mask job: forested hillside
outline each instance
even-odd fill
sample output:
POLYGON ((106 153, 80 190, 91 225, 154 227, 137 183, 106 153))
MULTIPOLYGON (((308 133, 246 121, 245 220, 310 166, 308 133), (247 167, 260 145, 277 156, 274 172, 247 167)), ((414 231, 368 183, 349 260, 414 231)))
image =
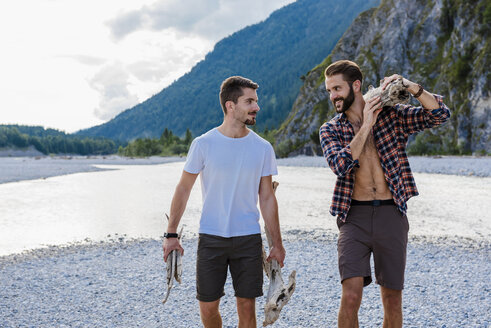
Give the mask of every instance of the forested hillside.
POLYGON ((122 140, 129 140, 145 137, 159 137, 166 127, 179 136, 183 136, 187 128, 196 136, 219 124, 223 116, 218 100, 219 86, 226 77, 233 75, 244 75, 260 84, 259 93, 261 110, 258 117, 258 130, 277 128, 288 114, 303 82, 302 75, 319 62, 330 52, 343 33, 359 13, 378 4, 380 0, 354 0, 347 2, 332 0, 299 0, 275 12, 263 22, 243 29, 217 43, 212 51, 187 74, 159 93, 140 104, 123 112, 107 123, 79 132, 80 135, 101 136, 122 140))
POLYGON ((57 154, 102 155, 116 153, 120 144, 112 140, 105 138, 97 138, 81 137, 67 134, 61 131, 53 129, 48 129, 38 126, 6 125, 0 125, 0 149, 5 148, 24 149, 31 146, 43 154, 57 154))

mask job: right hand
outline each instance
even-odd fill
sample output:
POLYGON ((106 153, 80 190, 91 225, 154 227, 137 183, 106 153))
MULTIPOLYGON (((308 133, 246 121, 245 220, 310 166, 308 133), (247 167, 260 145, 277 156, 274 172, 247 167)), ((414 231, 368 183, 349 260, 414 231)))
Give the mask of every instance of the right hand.
POLYGON ((282 267, 284 266, 284 261, 286 254, 286 252, 283 246, 281 245, 278 247, 273 246, 270 251, 269 255, 266 260, 269 262, 274 259, 277 261, 281 268, 282 267))
POLYGON ((363 123, 369 125, 369 127, 373 127, 373 126, 376 122, 378 115, 381 111, 382 110, 381 103, 381 97, 380 99, 379 95, 368 100, 365 104, 363 111, 363 123))
POLYGON ((181 254, 182 255, 184 254, 184 250, 182 247, 178 238, 164 238, 163 246, 164 258, 164 262, 167 262, 167 258, 171 251, 174 250, 178 250, 181 254))

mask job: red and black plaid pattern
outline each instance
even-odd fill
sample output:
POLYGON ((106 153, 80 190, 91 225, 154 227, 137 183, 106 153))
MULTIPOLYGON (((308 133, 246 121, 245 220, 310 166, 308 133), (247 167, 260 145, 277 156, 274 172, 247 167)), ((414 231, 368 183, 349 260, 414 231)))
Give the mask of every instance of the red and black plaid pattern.
MULTIPOLYGON (((410 105, 397 105, 389 109, 384 109, 379 115, 372 131, 384 174, 393 198, 401 213, 406 214, 407 209, 406 202, 410 198, 419 194, 410 167, 406 151, 406 147, 409 136, 414 133, 443 124, 450 116, 450 109, 443 103, 441 95, 434 95, 440 107, 431 111, 410 105)), ((355 169, 360 166, 357 160, 353 160, 350 147, 350 143, 354 136, 354 130, 344 113, 337 115, 332 119, 321 126, 320 131, 320 140, 324 155, 331 169, 337 176, 330 212, 333 216, 337 216, 340 220, 345 221, 350 206, 354 183, 355 169)))

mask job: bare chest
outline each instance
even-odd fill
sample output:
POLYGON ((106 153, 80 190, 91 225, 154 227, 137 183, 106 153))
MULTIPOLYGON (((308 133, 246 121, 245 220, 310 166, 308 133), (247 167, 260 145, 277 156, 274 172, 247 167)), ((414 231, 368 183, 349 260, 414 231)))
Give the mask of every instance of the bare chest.
MULTIPOLYGON (((373 135, 370 133, 365 142, 361 153, 358 159, 359 163, 359 167, 355 173, 355 184, 352 199, 362 200, 385 199, 391 199, 391 194, 387 185, 381 164, 381 160, 378 153, 373 135)), ((353 126, 356 134, 359 130, 359 127, 353 126)))
MULTIPOLYGON (((367 138, 365 142, 363 147, 362 152, 360 155, 359 162, 361 163, 363 162, 367 164, 373 164, 369 166, 371 166, 374 164, 378 164, 379 167, 380 165, 380 158, 378 152, 376 148, 375 141, 372 133, 370 133, 367 138)), ((357 126, 353 125, 354 131, 356 135, 361 127, 357 126)))

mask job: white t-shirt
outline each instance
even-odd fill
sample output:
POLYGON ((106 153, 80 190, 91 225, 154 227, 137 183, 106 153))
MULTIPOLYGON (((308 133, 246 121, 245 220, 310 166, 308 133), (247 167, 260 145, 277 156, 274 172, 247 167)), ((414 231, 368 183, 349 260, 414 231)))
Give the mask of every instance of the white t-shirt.
POLYGON ((241 236, 260 233, 259 212, 257 207, 260 179, 264 176, 277 175, 277 169, 275 155, 271 144, 252 131, 246 136, 241 138, 231 138, 224 135, 215 128, 193 140, 187 158, 184 171, 194 174, 201 173, 201 180, 203 204, 199 232, 225 237, 241 236))

